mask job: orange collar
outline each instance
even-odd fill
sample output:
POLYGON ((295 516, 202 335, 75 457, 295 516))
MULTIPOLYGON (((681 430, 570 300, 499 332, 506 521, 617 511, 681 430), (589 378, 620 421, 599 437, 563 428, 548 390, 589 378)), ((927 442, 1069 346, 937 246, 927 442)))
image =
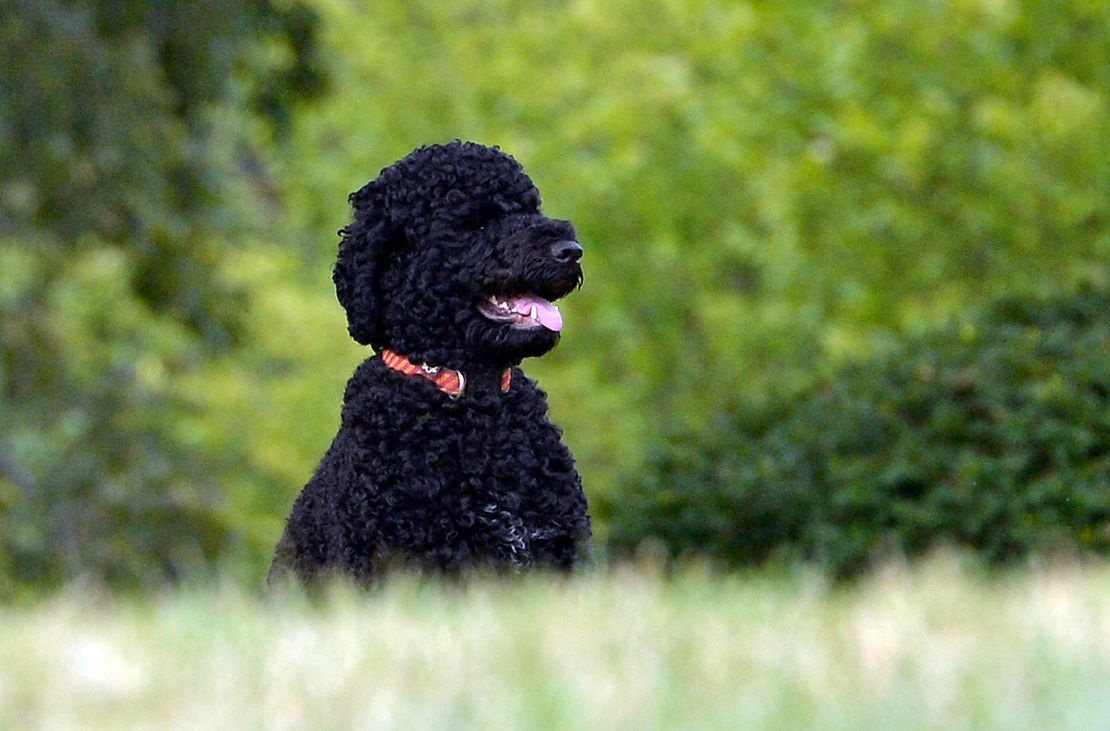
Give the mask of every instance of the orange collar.
MULTIPOLYGON (((422 377, 435 383, 438 388, 452 398, 456 399, 463 395, 466 389, 467 381, 465 375, 460 371, 443 367, 430 366, 426 363, 418 365, 413 363, 407 358, 388 349, 383 349, 380 354, 386 366, 405 375, 422 377)), ((507 392, 511 386, 512 374, 511 368, 506 368, 502 374, 500 386, 502 394, 507 392)))

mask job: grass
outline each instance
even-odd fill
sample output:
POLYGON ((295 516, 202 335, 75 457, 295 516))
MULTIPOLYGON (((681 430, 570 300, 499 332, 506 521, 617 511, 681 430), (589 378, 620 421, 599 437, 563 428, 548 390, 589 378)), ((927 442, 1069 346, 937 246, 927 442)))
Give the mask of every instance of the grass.
POLYGON ((992 576, 966 572, 952 559, 939 559, 917 568, 892 567, 853 587, 833 588, 812 574, 725 576, 696 570, 668 579, 649 571, 616 570, 567 580, 486 581, 455 588, 401 581, 370 595, 339 589, 316 601, 295 593, 262 598, 231 586, 186 588, 152 597, 114 597, 76 588, 29 605, 0 608, 0 728, 379 729, 981 729, 1096 729, 1110 724, 1110 564, 1064 565, 992 576))

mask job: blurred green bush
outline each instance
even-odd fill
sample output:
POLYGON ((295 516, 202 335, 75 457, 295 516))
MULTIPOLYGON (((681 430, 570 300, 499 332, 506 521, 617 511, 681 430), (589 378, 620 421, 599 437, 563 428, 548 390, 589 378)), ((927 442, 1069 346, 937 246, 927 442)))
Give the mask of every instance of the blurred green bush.
MULTIPOLYGON (((1110 5, 1086 0, 822 2, 791 0, 776 3, 601 0, 541 3, 416 0, 398 5, 318 0, 334 94, 296 116, 292 144, 276 151, 290 221, 326 260, 334 256, 335 230, 349 216, 344 196, 419 143, 462 137, 504 146, 534 176, 550 214, 574 219, 585 245, 586 286, 566 301, 564 343, 552 355, 524 365, 546 388, 593 495, 617 494, 667 427, 705 425, 720 409, 802 388, 825 366, 872 351, 904 333, 924 330, 995 295, 1076 281, 1110 260, 1110 5)), ((320 297, 333 297, 321 279, 320 297)))
POLYGON ((244 3, 17 0, 0 5, 0 588, 60 582, 84 572, 123 584, 148 584, 215 564, 259 579, 290 504, 334 434, 344 380, 366 352, 350 342, 329 279, 339 228, 348 221, 347 194, 419 144, 458 137, 500 145, 520 159, 544 193, 548 214, 574 219, 586 248, 586 285, 566 301, 563 346, 525 367, 546 389, 593 498, 619 499, 624 485, 640 483, 645 458, 669 431, 706 432, 722 412, 744 413, 785 401, 844 361, 859 359, 1007 292, 1037 291, 1110 276, 1110 6, 1090 0, 890 0, 886 2, 599 0, 368 3, 358 0, 244 3), (310 105, 291 101, 324 90, 310 105))
POLYGON ((1102 287, 1055 299, 1007 299, 970 325, 915 338, 890 352, 827 377, 795 402, 754 419, 750 413, 725 416, 706 432, 675 436, 661 447, 639 484, 601 505, 610 525, 610 546, 616 555, 628 555, 646 542, 670 555, 706 555, 732 565, 753 565, 769 560, 811 560, 839 575, 854 573, 880 558, 915 557, 943 543, 969 548, 993 564, 1055 549, 1110 553, 1110 289, 1102 287))
POLYGON ((235 489, 266 485, 267 474, 252 463, 241 430, 226 429, 211 412, 212 404, 234 409, 234 392, 219 386, 220 361, 229 353, 244 354, 247 292, 223 275, 233 241, 267 225, 236 156, 249 156, 237 127, 272 122, 280 129, 293 100, 321 87, 313 59, 314 17, 303 4, 258 2, 149 2, 14 0, 0 4, 0 597, 85 576, 117 585, 148 585, 209 568, 237 552, 250 534, 250 516, 236 510, 235 489), (285 51, 269 60, 262 48, 285 51))

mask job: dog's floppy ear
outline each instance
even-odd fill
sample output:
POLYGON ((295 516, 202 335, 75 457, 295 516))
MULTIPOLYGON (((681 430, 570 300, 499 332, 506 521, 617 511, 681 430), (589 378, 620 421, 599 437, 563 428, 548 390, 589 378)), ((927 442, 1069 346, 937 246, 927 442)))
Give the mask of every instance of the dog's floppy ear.
POLYGON ((383 197, 375 180, 348 196, 354 210, 354 218, 351 224, 340 230, 341 239, 337 261, 332 274, 339 302, 346 309, 349 334, 360 344, 372 345, 376 350, 386 346, 381 318, 382 302, 381 279, 388 254, 392 247, 390 225, 386 215, 383 197))

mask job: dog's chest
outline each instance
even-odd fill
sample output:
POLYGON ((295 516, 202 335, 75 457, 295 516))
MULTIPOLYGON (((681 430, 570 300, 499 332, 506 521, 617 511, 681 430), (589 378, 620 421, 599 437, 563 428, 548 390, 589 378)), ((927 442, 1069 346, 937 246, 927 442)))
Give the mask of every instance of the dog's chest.
POLYGON ((547 406, 542 393, 521 376, 505 394, 498 384, 485 392, 451 399, 420 381, 402 390, 373 388, 357 413, 361 421, 355 423, 355 473, 362 476, 350 496, 357 510, 385 544, 418 554, 434 549, 437 555, 466 556, 520 568, 549 557, 581 530, 586 505, 571 455, 560 439, 560 431, 546 418, 547 406))
POLYGON ((473 516, 477 524, 472 532, 485 550, 508 564, 522 567, 531 564, 538 546, 553 539, 559 531, 559 516, 567 507, 578 487, 569 453, 559 440, 559 433, 549 421, 533 414, 495 412, 470 415, 451 438, 443 442, 452 446, 445 458, 436 461, 446 469, 440 483, 443 488, 440 498, 447 510, 457 499, 461 515, 473 516))

